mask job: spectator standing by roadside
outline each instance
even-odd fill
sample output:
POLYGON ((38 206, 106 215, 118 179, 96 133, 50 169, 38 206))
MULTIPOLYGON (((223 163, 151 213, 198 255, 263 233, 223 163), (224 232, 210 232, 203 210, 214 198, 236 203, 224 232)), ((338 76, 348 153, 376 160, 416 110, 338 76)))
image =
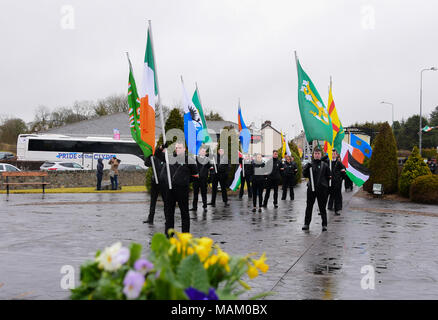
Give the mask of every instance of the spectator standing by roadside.
POLYGON ((115 157, 117 156, 113 156, 111 160, 110 160, 108 164, 111 166, 110 171, 110 178, 111 182, 112 190, 117 190, 118 188, 118 169, 120 162, 120 160, 115 157))
POLYGON ((103 176, 103 170, 104 166, 103 163, 103 159, 101 158, 99 158, 98 161, 96 175, 97 179, 97 183, 96 190, 101 190, 101 184, 103 176))

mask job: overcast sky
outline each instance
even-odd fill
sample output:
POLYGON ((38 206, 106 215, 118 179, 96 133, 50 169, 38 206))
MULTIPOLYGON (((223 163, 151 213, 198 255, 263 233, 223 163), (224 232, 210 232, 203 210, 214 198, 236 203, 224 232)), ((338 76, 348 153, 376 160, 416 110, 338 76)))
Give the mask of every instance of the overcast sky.
MULTIPOLYGON (((128 68, 125 51, 130 53, 137 82, 140 83, 146 41, 147 19, 152 20, 153 32, 159 84, 163 103, 167 105, 177 104, 182 100, 179 76, 183 75, 187 91, 192 93, 197 81, 205 109, 219 111, 226 120, 237 121, 237 103, 240 96, 244 120, 248 124, 269 119, 275 127, 286 132, 291 136, 302 129, 297 100, 297 75, 293 52, 297 51, 301 64, 313 81, 323 99, 327 104, 329 77, 333 77, 333 94, 341 121, 346 126, 358 121, 391 121, 391 106, 379 104, 383 100, 394 103, 396 121, 419 112, 420 69, 438 65, 438 1, 339 1, 276 1, 238 0, 196 1, 182 0, 138 1, 84 0, 56 1, 55 0, 0 1, 0 114, 20 117, 27 121, 32 121, 37 106, 44 105, 52 109, 62 106, 71 106, 75 100, 95 100, 127 91, 128 68)), ((423 73, 423 113, 429 114, 438 104, 438 72, 428 71, 423 73)))

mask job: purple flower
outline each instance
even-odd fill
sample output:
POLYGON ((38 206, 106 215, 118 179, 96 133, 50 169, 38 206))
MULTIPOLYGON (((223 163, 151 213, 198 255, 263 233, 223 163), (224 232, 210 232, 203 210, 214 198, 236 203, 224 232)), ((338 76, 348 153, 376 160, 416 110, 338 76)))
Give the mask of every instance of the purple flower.
POLYGON ((149 271, 153 269, 154 267, 153 263, 145 259, 140 259, 136 261, 134 265, 135 270, 139 271, 140 272, 144 275, 149 271))
POLYGON ((203 292, 191 287, 187 289, 186 288, 185 292, 187 296, 188 296, 190 300, 219 300, 213 288, 210 288, 207 296, 204 292, 203 292))
POLYGON ((140 293, 145 281, 144 275, 140 273, 135 271, 130 270, 126 275, 123 282, 124 286, 123 292, 129 300, 130 299, 136 299, 140 294, 140 293))
POLYGON ((121 247, 119 251, 116 256, 117 261, 121 264, 125 264, 129 259, 130 255, 130 252, 128 248, 124 247, 121 247))

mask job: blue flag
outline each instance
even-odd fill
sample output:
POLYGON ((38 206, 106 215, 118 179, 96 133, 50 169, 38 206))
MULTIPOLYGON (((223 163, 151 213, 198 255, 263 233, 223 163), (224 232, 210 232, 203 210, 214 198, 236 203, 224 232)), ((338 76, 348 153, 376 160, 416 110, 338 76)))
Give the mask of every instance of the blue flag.
POLYGON ((365 141, 353 134, 351 134, 350 137, 350 143, 353 147, 358 149, 359 150, 363 153, 365 157, 370 158, 371 158, 372 153, 372 149, 370 145, 365 141))
POLYGON ((246 126, 243 120, 242 114, 241 113, 240 102, 239 100, 238 115, 238 120, 239 138, 242 146, 242 150, 244 153, 248 153, 250 144, 251 136, 249 129, 246 126))
POLYGON ((203 127, 201 118, 197 109, 193 103, 188 97, 187 93, 182 82, 183 95, 184 113, 184 130, 185 138, 188 150, 191 154, 197 155, 198 151, 202 144, 203 140, 203 136, 202 131, 203 127))

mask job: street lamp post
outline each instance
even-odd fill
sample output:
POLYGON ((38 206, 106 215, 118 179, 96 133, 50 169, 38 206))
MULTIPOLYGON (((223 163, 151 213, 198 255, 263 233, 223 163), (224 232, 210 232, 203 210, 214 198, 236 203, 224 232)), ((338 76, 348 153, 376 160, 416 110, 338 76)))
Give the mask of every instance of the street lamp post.
POLYGON ((389 102, 382 101, 381 104, 387 104, 391 105, 392 109, 392 127, 394 123, 394 104, 389 102))
POLYGON ((436 71, 438 70, 436 67, 432 67, 430 68, 426 68, 421 70, 420 75, 420 112, 419 131, 419 147, 420 157, 422 153, 422 76, 424 71, 436 71))

